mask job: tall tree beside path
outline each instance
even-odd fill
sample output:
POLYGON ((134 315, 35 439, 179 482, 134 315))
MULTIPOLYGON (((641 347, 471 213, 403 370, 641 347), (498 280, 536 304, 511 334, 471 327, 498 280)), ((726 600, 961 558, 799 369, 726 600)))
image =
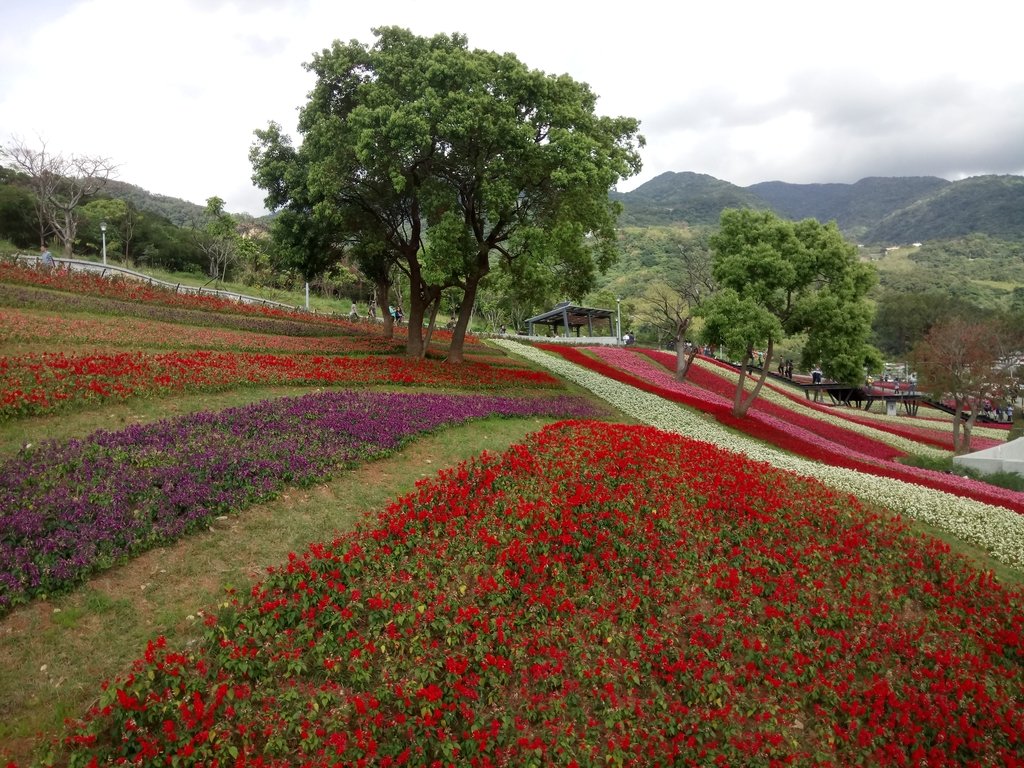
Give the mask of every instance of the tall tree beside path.
POLYGON ((26 175, 29 180, 29 187, 35 197, 41 244, 52 234, 61 242, 64 256, 71 258, 79 224, 78 207, 91 196, 100 191, 116 170, 116 165, 108 158, 95 156, 54 154, 48 151, 45 143, 37 150, 18 138, 0 149, 0 156, 6 164, 26 175))
POLYGON ((301 147, 290 149, 272 124, 253 148, 254 180, 269 192, 267 204, 282 209, 303 198, 311 219, 334 226, 337 241, 369 239, 382 258, 398 262, 410 280, 408 355, 424 353, 423 320, 448 288, 462 292, 448 359, 459 363, 479 284, 495 266, 534 259, 554 262, 578 299, 590 288, 597 273, 615 261, 617 203, 608 200, 610 188, 640 171, 639 148, 644 144, 636 119, 595 115, 597 98, 587 84, 529 69, 513 55, 469 49, 467 38, 459 34, 419 37, 397 26, 374 29, 375 45, 337 42, 314 57, 308 67, 317 80, 300 117, 301 147))
POLYGON ((771 367, 776 344, 788 336, 806 334, 801 363, 806 369, 819 362, 826 377, 843 383, 861 384, 865 367, 880 364, 879 352, 870 345, 871 311, 865 297, 877 278, 872 267, 858 260, 856 246, 845 241, 834 222, 824 225, 812 219, 792 223, 766 211, 728 209, 722 213, 719 230, 711 237, 712 274, 720 289, 698 308, 697 313, 706 320, 701 336, 707 343, 724 345, 731 357, 742 362, 733 407, 734 415, 743 416, 756 399, 771 367), (754 389, 748 394, 744 388, 747 370, 755 350, 765 349, 764 363, 754 389))

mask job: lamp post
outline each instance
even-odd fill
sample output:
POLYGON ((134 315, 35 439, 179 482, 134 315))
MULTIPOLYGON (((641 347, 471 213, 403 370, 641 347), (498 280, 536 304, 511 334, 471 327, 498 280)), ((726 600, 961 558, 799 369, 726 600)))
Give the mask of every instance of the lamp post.
POLYGON ((621 316, 620 307, 622 298, 617 296, 616 301, 616 334, 617 344, 621 344, 621 316))
POLYGON ((106 221, 101 221, 100 226, 102 242, 102 262, 105 267, 107 263, 106 253, 105 234, 107 226, 106 221))

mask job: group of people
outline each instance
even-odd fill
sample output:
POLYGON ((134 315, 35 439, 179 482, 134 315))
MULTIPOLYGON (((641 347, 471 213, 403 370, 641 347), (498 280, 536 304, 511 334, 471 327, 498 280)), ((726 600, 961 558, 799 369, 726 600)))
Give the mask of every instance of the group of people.
POLYGON ((1000 423, 1013 423, 1014 408, 1012 403, 1008 403, 1005 407, 998 404, 994 410, 990 402, 986 402, 983 409, 983 412, 985 416, 1000 423))
MULTIPOLYGON (((398 324, 402 322, 404 314, 401 306, 389 305, 388 311, 393 320, 398 324)), ((372 297, 367 304, 367 319, 371 322, 377 321, 377 303, 372 297)), ((357 304, 354 299, 350 305, 349 319, 353 321, 358 321, 360 317, 357 304)))

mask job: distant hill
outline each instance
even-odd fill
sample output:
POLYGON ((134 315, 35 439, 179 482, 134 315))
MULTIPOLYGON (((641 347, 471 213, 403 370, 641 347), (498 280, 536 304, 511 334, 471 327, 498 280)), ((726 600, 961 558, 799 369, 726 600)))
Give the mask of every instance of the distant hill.
POLYGON ((1024 240, 1024 177, 1008 175, 989 175, 970 178, 949 184, 911 204, 891 212, 865 233, 864 238, 871 242, 910 242, 957 238, 975 234, 983 234, 996 238, 1010 240, 1024 240))
POLYGON ((611 198, 624 203, 624 211, 620 219, 621 226, 637 227, 685 224, 689 226, 717 225, 722 210, 726 208, 747 208, 764 209, 770 207, 765 201, 749 191, 708 175, 689 172, 665 172, 628 193, 611 193, 611 198))
POLYGON ((178 226, 184 226, 203 219, 204 207, 181 199, 153 193, 135 185, 117 180, 108 180, 103 189, 103 194, 116 199, 122 199, 132 203, 137 210, 153 213, 163 216, 178 226))
MULTIPOLYGON (((689 172, 666 172, 627 193, 611 192, 609 196, 625 206, 618 224, 625 228, 673 226, 716 227, 725 208, 769 209, 790 220, 813 218, 823 222, 834 220, 847 237, 865 245, 892 245, 953 239, 978 234, 1009 241, 1024 241, 1024 176, 1004 175, 979 176, 952 182, 936 177, 869 177, 854 183, 795 184, 768 180, 744 188, 705 174, 689 172)), ((110 180, 103 193, 132 202, 137 209, 158 214, 183 227, 204 219, 204 207, 181 199, 152 193, 128 182, 110 180)))
POLYGON ((833 220, 849 238, 867 244, 902 244, 983 234, 1002 239, 1024 240, 1024 177, 1011 175, 974 177, 954 182, 935 177, 869 177, 852 184, 792 184, 774 180, 743 188, 704 174, 668 172, 627 193, 612 193, 612 198, 621 201, 625 209, 619 223, 624 227, 717 225, 721 211, 727 207, 769 209, 788 219, 813 218, 823 222, 833 220))
POLYGON ((852 184, 789 184, 777 181, 760 183, 745 188, 767 203, 772 210, 790 219, 813 218, 823 222, 834 220, 842 231, 858 238, 892 213, 915 203, 950 185, 949 181, 935 177, 869 177, 852 184))

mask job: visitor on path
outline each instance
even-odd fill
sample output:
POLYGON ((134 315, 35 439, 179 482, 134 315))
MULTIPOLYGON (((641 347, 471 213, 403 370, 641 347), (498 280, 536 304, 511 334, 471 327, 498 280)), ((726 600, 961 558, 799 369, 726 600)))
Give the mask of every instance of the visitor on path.
POLYGON ((358 311, 356 302, 352 300, 349 316, 350 320, 355 321, 359 319, 358 311))
POLYGON ((49 249, 48 249, 44 243, 40 248, 40 263, 43 269, 47 272, 53 272, 56 266, 55 261, 49 249))
POLYGON ((371 298, 368 305, 368 319, 372 321, 376 321, 376 305, 375 300, 371 298))

